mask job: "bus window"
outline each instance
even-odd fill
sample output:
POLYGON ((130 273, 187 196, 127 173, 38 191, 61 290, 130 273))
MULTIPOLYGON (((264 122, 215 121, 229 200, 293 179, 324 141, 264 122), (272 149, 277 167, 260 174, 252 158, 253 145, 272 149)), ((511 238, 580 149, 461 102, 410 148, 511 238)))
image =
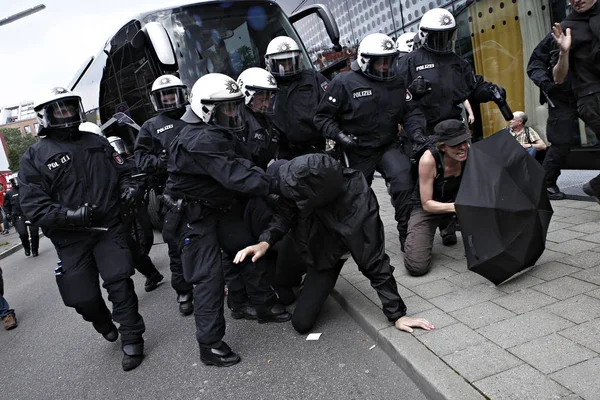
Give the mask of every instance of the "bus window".
MULTIPOLYGON (((302 45, 294 29, 278 6, 268 2, 243 1, 192 5, 148 14, 143 19, 144 23, 155 21, 162 23, 171 37, 178 62, 180 79, 190 88, 200 76, 209 73, 222 73, 235 78, 244 70, 251 67, 264 67, 264 53, 270 40, 278 36, 289 36, 302 45)), ((307 56, 303 53, 303 62, 306 68, 311 65, 307 56)))

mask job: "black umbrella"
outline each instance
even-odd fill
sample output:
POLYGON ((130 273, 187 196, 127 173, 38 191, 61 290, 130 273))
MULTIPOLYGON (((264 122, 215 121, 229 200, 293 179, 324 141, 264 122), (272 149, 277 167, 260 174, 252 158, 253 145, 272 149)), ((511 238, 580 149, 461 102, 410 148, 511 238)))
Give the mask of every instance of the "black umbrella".
POLYGON ((505 129, 484 140, 473 144, 469 150, 467 163, 455 204, 467 257, 468 268, 498 285, 517 273, 535 264, 545 249, 546 236, 553 211, 547 196, 543 181, 545 172, 535 158, 528 154, 509 132, 505 129))

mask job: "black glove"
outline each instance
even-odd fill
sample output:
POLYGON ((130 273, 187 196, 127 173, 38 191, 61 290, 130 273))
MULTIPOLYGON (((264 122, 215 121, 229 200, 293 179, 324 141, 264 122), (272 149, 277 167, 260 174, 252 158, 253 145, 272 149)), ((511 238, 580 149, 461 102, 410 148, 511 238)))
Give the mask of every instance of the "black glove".
POLYGON ((414 98, 417 99, 429 93, 432 89, 430 81, 426 79, 419 75, 408 87, 408 89, 414 98))
POLYGON ((135 207, 142 203, 144 192, 139 188, 130 186, 125 189, 121 195, 121 200, 125 202, 129 207, 135 207))
POLYGON ((91 226, 92 214, 92 207, 86 204, 75 210, 67 210, 66 215, 66 221, 68 225, 79 226, 85 227, 86 226, 91 226))
POLYGON ((348 150, 356 147, 357 145, 356 140, 352 137, 342 132, 338 132, 340 133, 337 133, 334 139, 342 148, 344 150, 348 150))
POLYGON ((166 170, 168 161, 168 155, 166 152, 166 150, 163 150, 160 154, 158 158, 158 169, 162 170, 166 170))
POLYGON ((272 177, 269 188, 269 195, 273 194, 276 195, 280 195, 281 193, 280 185, 280 181, 279 177, 272 177))
POLYGON ((551 94, 551 92, 555 90, 557 86, 554 82, 550 81, 546 81, 541 84, 541 88, 547 95, 551 94))
POLYGON ((506 90, 503 88, 495 84, 490 84, 488 88, 488 89, 491 93, 493 97, 493 101, 497 103, 501 100, 506 100, 506 90))

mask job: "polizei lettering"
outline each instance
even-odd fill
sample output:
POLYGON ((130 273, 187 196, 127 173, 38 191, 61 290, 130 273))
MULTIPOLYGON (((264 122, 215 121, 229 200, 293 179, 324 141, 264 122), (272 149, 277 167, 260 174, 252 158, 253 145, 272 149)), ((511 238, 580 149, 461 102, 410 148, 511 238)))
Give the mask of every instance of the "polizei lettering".
POLYGON ((56 157, 54 160, 47 163, 47 169, 52 170, 61 166, 67 163, 72 160, 68 154, 64 154, 56 157))
POLYGON ((353 98, 355 99, 370 96, 372 96, 372 90, 370 89, 366 89, 368 90, 360 90, 353 92, 353 98))
POLYGON ((433 64, 423 64, 425 65, 420 65, 416 67, 416 72, 427 69, 431 69, 435 67, 435 65, 433 64))
POLYGON ((175 126, 172 124, 170 124, 156 130, 157 134, 159 134, 165 131, 173 128, 175 126))

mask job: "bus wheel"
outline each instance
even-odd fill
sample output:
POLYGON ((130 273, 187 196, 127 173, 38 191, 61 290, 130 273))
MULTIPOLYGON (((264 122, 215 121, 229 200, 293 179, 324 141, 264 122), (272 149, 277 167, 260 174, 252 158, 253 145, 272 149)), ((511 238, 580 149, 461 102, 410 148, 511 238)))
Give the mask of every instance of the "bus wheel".
POLYGON ((153 227, 158 230, 162 231, 163 224, 163 220, 161 216, 164 212, 161 208, 162 196, 156 194, 154 190, 150 190, 148 198, 148 204, 147 208, 153 227))

